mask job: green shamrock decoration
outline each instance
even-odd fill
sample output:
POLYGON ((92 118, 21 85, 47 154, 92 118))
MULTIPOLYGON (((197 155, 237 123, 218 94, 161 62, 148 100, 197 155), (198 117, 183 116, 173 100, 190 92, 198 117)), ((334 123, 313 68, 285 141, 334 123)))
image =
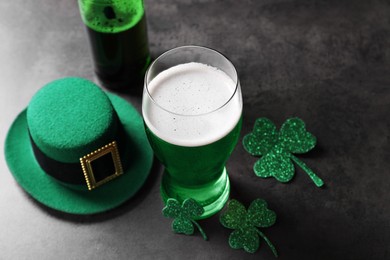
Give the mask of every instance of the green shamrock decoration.
POLYGON ((220 222, 224 227, 235 230, 229 235, 229 245, 234 249, 239 249, 243 248, 246 252, 253 253, 257 251, 260 245, 259 236, 264 239, 276 257, 278 256, 276 249, 269 240, 257 227, 263 228, 272 226, 276 220, 276 213, 273 211, 268 209, 265 201, 261 199, 257 199, 252 202, 247 211, 245 208, 239 201, 233 199, 228 202, 226 211, 220 215, 220 222))
POLYGON ((292 154, 300 154, 305 153, 313 149, 316 144, 316 137, 306 131, 305 124, 300 118, 291 118, 285 121, 278 133, 275 125, 268 118, 260 118, 256 120, 252 133, 245 136, 243 140, 244 148, 251 154, 255 156, 262 156, 255 164, 253 168, 256 175, 264 178, 272 176, 281 182, 288 182, 294 177, 294 166, 292 160, 307 173, 317 187, 321 187, 324 183, 307 165, 292 154))
POLYGON ((187 199, 183 201, 182 206, 175 198, 168 198, 166 205, 162 211, 164 216, 169 218, 173 218, 172 227, 173 232, 180 233, 188 235, 192 235, 194 232, 194 224, 198 228, 204 240, 207 240, 207 237, 205 233, 198 223, 194 220, 196 217, 200 217, 204 212, 203 207, 195 200, 191 198, 187 199))

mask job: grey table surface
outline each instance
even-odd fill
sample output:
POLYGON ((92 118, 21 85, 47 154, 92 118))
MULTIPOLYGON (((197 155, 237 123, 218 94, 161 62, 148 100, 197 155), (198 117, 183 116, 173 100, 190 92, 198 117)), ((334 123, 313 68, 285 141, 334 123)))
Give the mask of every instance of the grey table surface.
MULTIPOLYGON (((145 0, 151 54, 155 57, 173 47, 190 44, 204 45, 221 51, 231 59, 239 71, 244 101, 243 126, 241 138, 250 131, 256 118, 268 117, 279 126, 289 117, 298 116, 307 123, 308 130, 318 137, 318 145, 313 151, 301 157, 325 182, 325 188, 317 188, 302 170, 297 169, 294 179, 288 184, 279 183, 274 179, 259 179, 251 170, 256 159, 245 152, 241 144, 237 146, 227 165, 232 185, 231 197, 239 200, 247 205, 256 198, 263 198, 278 215, 277 224, 263 231, 276 246, 282 259, 390 259, 390 133, 390 1, 230 0, 169 0, 159 1, 145 0)), ((37 203, 18 186, 8 169, 1 151, 0 158, 0 259, 275 259, 265 242, 254 255, 231 249, 228 244, 229 231, 219 224, 218 215, 200 222, 209 237, 206 243, 197 232, 194 236, 175 235, 170 230, 171 220, 163 217, 159 189, 162 167, 156 162, 145 186, 135 197, 114 210, 94 216, 71 216, 51 210, 37 203)), ((80 18, 76 0, 63 0, 0 1, 0 146, 3 150, 5 137, 9 127, 19 112, 26 107, 33 94, 46 83, 63 76, 77 76, 94 79, 93 69, 86 32, 80 18)), ((140 96, 119 93, 139 109, 141 104, 140 96)))

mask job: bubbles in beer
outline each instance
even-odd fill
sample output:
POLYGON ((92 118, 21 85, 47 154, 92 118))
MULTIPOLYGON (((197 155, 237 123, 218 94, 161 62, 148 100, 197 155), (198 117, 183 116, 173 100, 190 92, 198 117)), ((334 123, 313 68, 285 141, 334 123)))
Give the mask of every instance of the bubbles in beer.
POLYGON ((124 2, 118 1, 103 1, 100 3, 89 0, 81 0, 79 2, 82 13, 82 17, 84 22, 89 28, 99 32, 111 33, 115 33, 119 32, 124 31, 134 26, 142 17, 144 13, 144 10, 142 5, 142 1, 136 1, 132 4, 128 4, 125 0, 124 2))

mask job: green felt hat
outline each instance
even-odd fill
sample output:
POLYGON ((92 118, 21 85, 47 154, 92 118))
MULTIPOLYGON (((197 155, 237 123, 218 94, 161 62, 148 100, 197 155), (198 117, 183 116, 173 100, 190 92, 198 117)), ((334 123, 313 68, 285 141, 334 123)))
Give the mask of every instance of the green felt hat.
POLYGON ((146 137, 142 118, 133 106, 120 97, 103 91, 93 83, 85 79, 79 78, 63 78, 49 83, 36 93, 25 110, 21 112, 10 127, 5 143, 5 157, 10 170, 19 185, 36 200, 49 207, 61 211, 74 214, 92 214, 102 212, 113 208, 121 204, 130 198, 141 188, 148 176, 152 165, 153 154, 146 137))

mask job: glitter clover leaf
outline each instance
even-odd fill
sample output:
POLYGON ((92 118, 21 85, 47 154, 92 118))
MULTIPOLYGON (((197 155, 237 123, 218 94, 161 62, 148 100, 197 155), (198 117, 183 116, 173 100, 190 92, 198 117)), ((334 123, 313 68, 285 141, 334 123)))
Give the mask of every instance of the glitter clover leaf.
POLYGON ((306 131, 305 124, 300 118, 290 118, 284 123, 278 132, 275 125, 268 118, 259 118, 256 121, 252 132, 246 135, 243 140, 244 148, 252 155, 261 157, 255 164, 253 168, 256 175, 264 178, 272 176, 281 182, 288 182, 294 177, 294 166, 292 160, 307 173, 318 188, 324 184, 321 178, 316 175, 304 162, 297 158, 294 154, 300 154, 308 152, 316 146, 316 137, 306 131))
POLYGON ((194 219, 201 216, 204 212, 204 208, 195 200, 190 198, 183 201, 182 206, 175 198, 168 198, 166 205, 162 211, 164 216, 169 218, 173 218, 172 227, 173 232, 180 233, 188 235, 192 235, 194 232, 194 224, 198 228, 204 240, 207 240, 207 236, 203 230, 200 226, 194 219))
POLYGON ((272 226, 276 220, 276 213, 273 211, 267 208, 267 203, 261 199, 257 199, 252 202, 247 211, 245 208, 239 201, 233 199, 228 202, 226 211, 220 215, 220 222, 224 227, 235 230, 229 235, 229 245, 234 249, 239 249, 243 248, 246 252, 253 253, 257 251, 260 245, 260 241, 259 236, 266 242, 276 257, 278 256, 276 249, 266 236, 257 227, 263 228, 272 226))

